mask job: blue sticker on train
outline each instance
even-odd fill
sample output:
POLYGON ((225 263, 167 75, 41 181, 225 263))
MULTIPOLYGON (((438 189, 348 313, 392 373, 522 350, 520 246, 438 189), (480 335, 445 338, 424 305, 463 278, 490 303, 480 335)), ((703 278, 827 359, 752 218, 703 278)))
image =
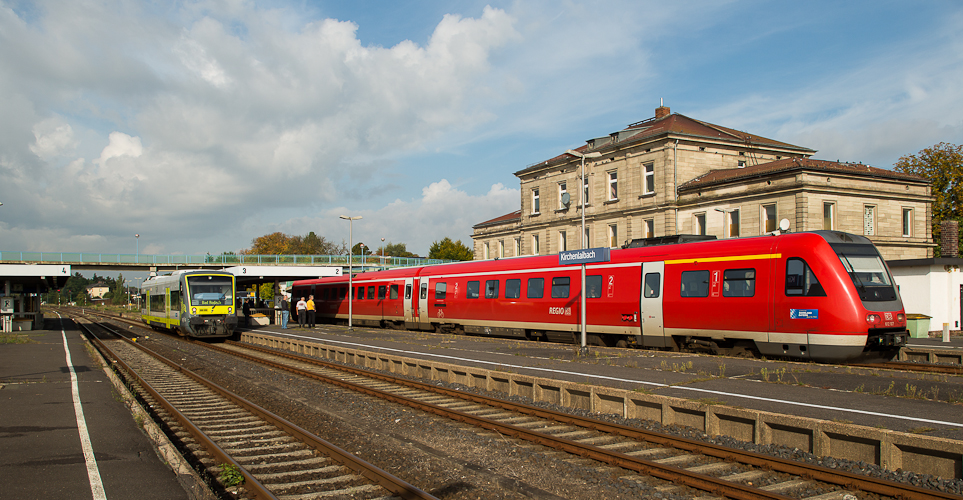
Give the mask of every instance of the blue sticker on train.
POLYGON ((790 315, 791 319, 818 319, 818 309, 790 309, 790 315))

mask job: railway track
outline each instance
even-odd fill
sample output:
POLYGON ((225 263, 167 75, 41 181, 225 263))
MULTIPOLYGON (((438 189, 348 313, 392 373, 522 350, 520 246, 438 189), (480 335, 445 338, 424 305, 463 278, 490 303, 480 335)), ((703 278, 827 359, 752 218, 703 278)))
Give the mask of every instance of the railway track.
MULTIPOLYGON (((102 340, 86 325, 92 340, 110 362, 120 369, 150 408, 155 408, 169 430, 206 470, 209 476, 227 479, 243 477, 243 491, 248 498, 298 500, 319 498, 430 499, 434 497, 277 416, 158 355, 124 338, 117 340, 102 340)), ((120 333, 98 325, 102 329, 116 335, 120 333)))
POLYGON ((927 373, 958 375, 963 375, 963 365, 953 364, 942 364, 892 361, 883 363, 863 363, 846 365, 854 367, 880 369, 897 370, 927 373))
POLYGON ((758 454, 553 411, 340 365, 294 354, 250 345, 228 342, 226 346, 211 347, 252 361, 425 411, 471 425, 583 457, 706 492, 705 498, 761 499, 783 499, 792 498, 818 500, 869 498, 936 499, 959 499, 963 497, 758 454))

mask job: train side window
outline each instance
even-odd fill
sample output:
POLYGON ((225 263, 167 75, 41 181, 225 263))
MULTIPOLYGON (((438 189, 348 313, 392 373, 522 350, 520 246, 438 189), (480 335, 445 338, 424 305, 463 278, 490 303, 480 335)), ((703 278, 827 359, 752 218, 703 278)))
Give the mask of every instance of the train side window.
POLYGON ((329 291, 326 287, 325 289, 323 289, 320 295, 321 295, 320 299, 324 301, 328 300, 329 291))
POLYGON ((347 287, 341 287, 340 289, 339 298, 343 300, 344 299, 347 297, 347 287))
POLYGON ((709 281, 710 274, 708 270, 700 271, 683 271, 681 277, 681 297, 708 297, 709 281))
POLYGON ((485 290, 485 299, 497 299, 499 296, 499 280, 487 280, 485 290))
POLYGON ((378 286, 378 299, 381 300, 385 299, 386 295, 387 288, 385 285, 382 285, 378 286))
POLYGON ((590 276, 586 276, 586 298, 602 298, 602 275, 592 275, 590 276))
POLYGON ((420 286, 420 290, 421 290, 420 294, 420 298, 423 299, 427 299, 428 285, 426 282, 422 282, 420 286))
POLYGON ((405 291, 405 299, 407 300, 411 298, 412 286, 411 284, 406 284, 405 291))
POLYGON ((568 298, 569 296, 570 277, 555 277, 552 279, 551 296, 553 298, 568 298))
POLYGON ((391 284, 389 288, 390 292, 389 298, 393 300, 398 299, 399 295, 399 286, 396 284, 391 284))
POLYGON ((644 277, 644 298, 658 298, 660 294, 660 287, 661 275, 658 273, 646 273, 644 277))
POLYGON ((480 281, 468 281, 466 288, 466 298, 471 299, 475 299, 479 298, 480 281))
POLYGON ((435 298, 440 300, 445 299, 447 287, 447 282, 439 282, 435 284, 435 298))
POLYGON ((723 274, 723 296, 728 297, 750 297, 754 296, 755 275, 755 269, 735 269, 733 270, 725 270, 723 274))
POLYGON ((357 287, 357 299, 360 300, 364 300, 365 296, 365 288, 364 286, 361 286, 357 287))
POLYGON ((543 298, 544 294, 544 278, 529 278, 527 285, 527 298, 543 298))
POLYGON ((505 298, 514 299, 520 298, 521 284, 521 279, 506 279, 505 298))
POLYGON ((786 285, 785 292, 787 296, 826 296, 826 293, 813 272, 805 261, 799 258, 792 258, 787 259, 786 270, 786 285))
POLYGON ((181 299, 181 295, 180 291, 170 291, 170 300, 171 304, 170 306, 172 311, 180 310, 181 299))
POLYGON ((368 299, 374 299, 375 297, 375 287, 373 286, 368 286, 367 289, 367 293, 368 299))

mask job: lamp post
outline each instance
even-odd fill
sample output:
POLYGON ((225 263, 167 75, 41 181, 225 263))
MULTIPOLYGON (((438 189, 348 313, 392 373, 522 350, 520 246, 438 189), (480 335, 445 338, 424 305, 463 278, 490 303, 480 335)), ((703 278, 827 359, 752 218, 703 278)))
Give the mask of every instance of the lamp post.
MULTIPOLYGON (((586 208, 585 189, 585 158, 596 158, 601 156, 601 152, 582 153, 569 149, 566 153, 581 159, 580 177, 581 179, 580 194, 581 206, 581 249, 587 248, 588 243, 585 236, 585 212, 586 208)), ((581 290, 580 297, 581 341, 580 352, 585 355, 587 352, 586 286, 586 263, 581 264, 581 290)))
POLYGON ((136 250, 135 263, 139 263, 139 234, 135 234, 136 250))
POLYGON ((381 252, 382 268, 386 267, 385 266, 385 239, 383 236, 381 239, 382 243, 381 252))
MULTIPOLYGON (((353 254, 352 231, 353 221, 362 219, 362 216, 354 216, 352 217, 341 215, 340 218, 349 221, 349 286, 348 290, 349 294, 349 306, 348 329, 349 331, 353 329, 352 325, 353 309, 353 296, 354 294, 352 277, 353 273, 353 265, 352 267, 353 254)), ((363 246, 362 248, 362 254, 363 252, 363 246)))

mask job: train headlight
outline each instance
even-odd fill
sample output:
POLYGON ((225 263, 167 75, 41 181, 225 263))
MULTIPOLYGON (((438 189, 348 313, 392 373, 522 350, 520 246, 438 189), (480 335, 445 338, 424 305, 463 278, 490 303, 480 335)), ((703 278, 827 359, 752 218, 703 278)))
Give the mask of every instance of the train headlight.
POLYGON ((195 307, 194 306, 191 310, 191 314, 194 315, 198 314, 197 313, 197 308, 195 307))
POLYGON ((904 322, 905 322, 906 319, 905 314, 901 313, 898 313, 897 316, 897 321, 901 323, 904 322))
POLYGON ((878 324, 882 321, 881 317, 877 314, 867 314, 866 319, 867 323, 873 325, 878 324))
POLYGON ((233 312, 233 308, 231 307, 229 307, 227 311, 228 314, 232 314, 233 312))

